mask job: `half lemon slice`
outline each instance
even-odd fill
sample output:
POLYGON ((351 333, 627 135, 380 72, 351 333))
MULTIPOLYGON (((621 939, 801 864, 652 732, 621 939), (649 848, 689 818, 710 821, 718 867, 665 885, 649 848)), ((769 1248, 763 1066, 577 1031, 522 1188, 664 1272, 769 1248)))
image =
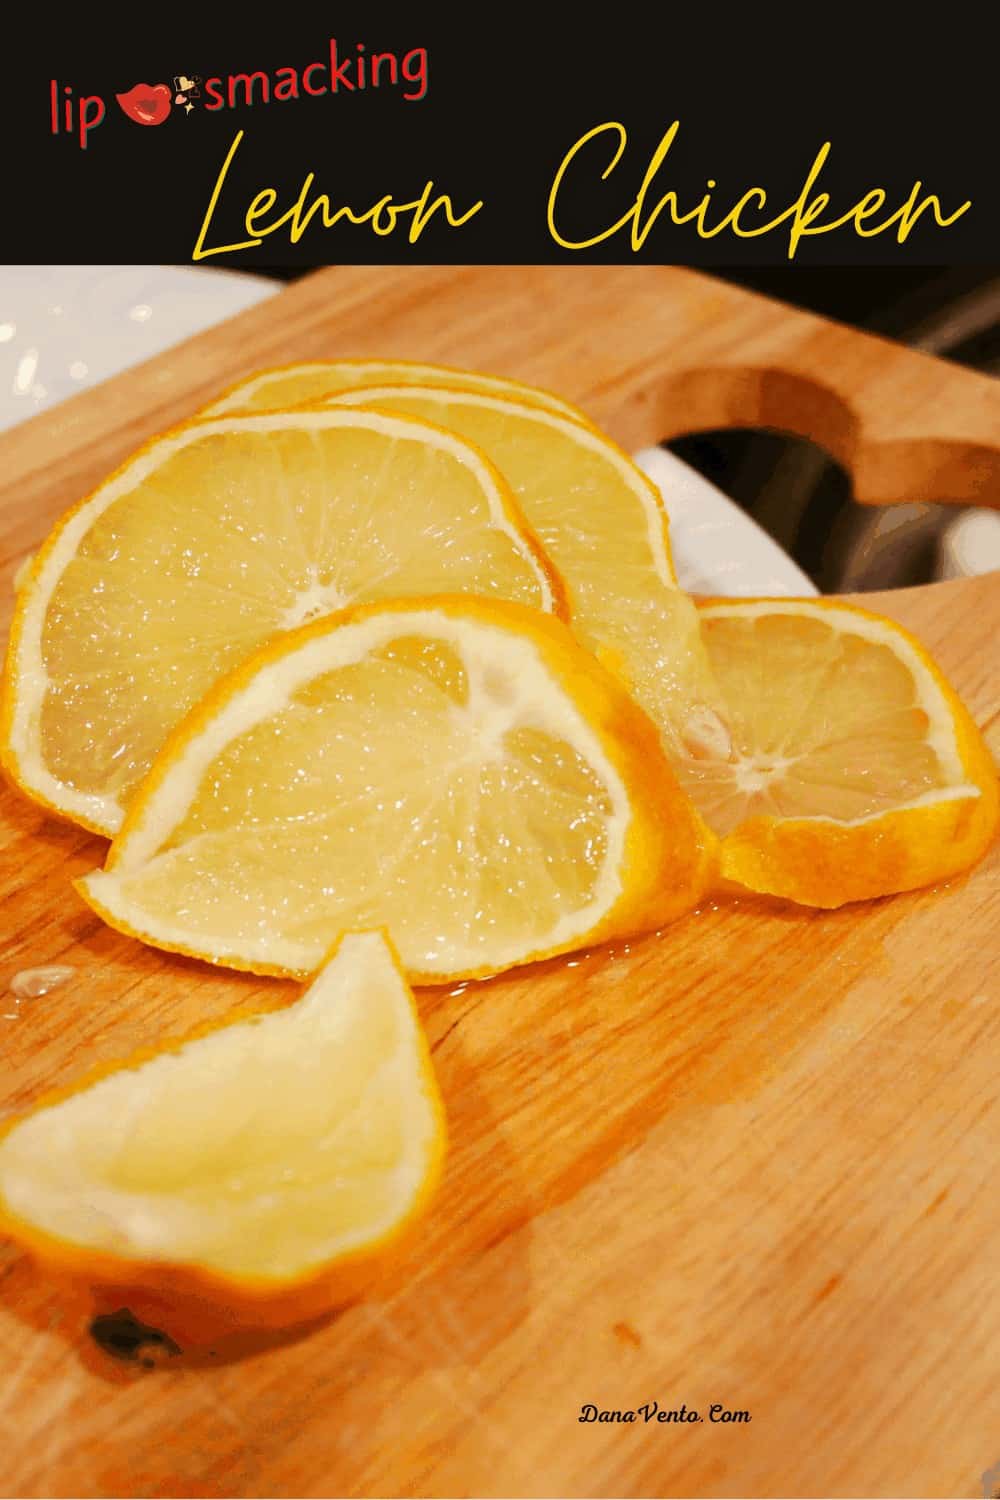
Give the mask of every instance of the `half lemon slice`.
POLYGON ((170 738, 135 798, 103 870, 78 882, 85 899, 114 926, 155 945, 256 972, 303 975, 313 969, 339 932, 360 927, 387 928, 412 979, 430 981, 481 976, 608 938, 648 930, 695 905, 708 880, 715 843, 668 766, 655 729, 618 682, 553 617, 513 604, 456 595, 357 608, 278 638, 217 686, 170 738))

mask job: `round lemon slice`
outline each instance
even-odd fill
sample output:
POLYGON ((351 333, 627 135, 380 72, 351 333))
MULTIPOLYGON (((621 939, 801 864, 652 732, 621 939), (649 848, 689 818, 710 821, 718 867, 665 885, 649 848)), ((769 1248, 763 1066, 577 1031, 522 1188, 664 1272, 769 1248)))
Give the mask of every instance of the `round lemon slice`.
POLYGON ((361 1292, 427 1205, 440 1174, 446 1139, 443 1108, 414 1003, 390 946, 379 933, 346 935, 302 997, 290 1006, 226 1024, 108 1071, 3 1126, 0 1136, 0 1226, 46 1265, 105 1293, 116 1289, 134 1314, 186 1336, 218 1332, 216 1325, 276 1325, 314 1316, 361 1292))
POLYGON ((749 889, 823 908, 943 881, 977 861, 994 836, 998 817, 997 771, 977 727, 923 646, 899 625, 855 606, 832 600, 717 600, 701 605, 702 634, 721 712, 691 725, 685 750, 672 759, 682 783, 722 840, 721 876, 749 889))
POLYGON ((561 608, 560 584, 497 470, 463 439, 410 416, 329 410, 275 413, 188 424, 153 440, 54 528, 18 596, 0 707, 0 757, 14 780, 34 799, 96 831, 111 834, 120 826, 126 803, 172 727, 218 678, 273 635, 353 602, 441 590, 496 595, 548 610, 561 608))
POLYGON ((83 896, 110 924, 156 945, 258 973, 303 974, 313 969, 338 932, 359 927, 386 927, 411 978, 425 981, 477 977, 608 938, 651 929, 695 905, 709 878, 714 842, 668 768, 654 727, 608 672, 554 618, 514 604, 457 595, 355 608, 277 639, 217 686, 168 740, 132 805, 103 869, 78 883, 83 896))

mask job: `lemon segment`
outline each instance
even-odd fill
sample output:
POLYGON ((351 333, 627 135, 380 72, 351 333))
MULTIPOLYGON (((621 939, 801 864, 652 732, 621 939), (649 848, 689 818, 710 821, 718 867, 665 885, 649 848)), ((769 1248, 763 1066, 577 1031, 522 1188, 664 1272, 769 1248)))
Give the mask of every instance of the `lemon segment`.
POLYGON ((444 1148, 443 1109, 414 1004, 388 943, 378 932, 347 935, 301 999, 286 1008, 229 1023, 132 1065, 127 1064, 7 1125, 0 1139, 0 1223, 43 1260, 102 1284, 147 1285, 163 1293, 200 1283, 220 1303, 263 1313, 276 1296, 288 1315, 336 1298, 338 1267, 356 1271, 393 1241, 425 1205, 439 1177, 444 1148), (297 1300, 294 1289, 313 1286, 313 1293, 297 1300))

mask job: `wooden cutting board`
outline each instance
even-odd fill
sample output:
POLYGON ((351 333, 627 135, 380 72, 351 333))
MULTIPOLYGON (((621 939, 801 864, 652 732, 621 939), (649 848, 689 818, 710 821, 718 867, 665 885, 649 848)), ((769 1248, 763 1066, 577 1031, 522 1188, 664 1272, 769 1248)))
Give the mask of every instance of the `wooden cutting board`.
MULTIPOLYGON (((826 914, 747 902, 703 910, 655 937, 420 998, 450 1119, 452 1146, 443 1192, 404 1264, 377 1295, 307 1332, 145 1367, 117 1361, 94 1345, 80 1310, 61 1301, 12 1246, 0 1244, 0 1491, 12 1495, 973 1495, 1000 1454, 1000 1197, 992 1182, 1000 1150, 999 860, 996 852, 950 886, 826 914), (703 1422, 580 1423, 581 1408, 635 1409, 651 1403, 700 1412, 703 1422), (713 1404, 751 1421, 710 1421, 713 1404)), ((628 448, 701 426, 765 423, 815 435, 852 468, 863 500, 1000 498, 1000 386, 985 379, 677 269, 333 269, 4 436, 0 496, 0 611, 9 615, 11 573, 56 517, 150 433, 195 409, 227 381, 258 366, 308 357, 387 354, 471 364, 543 383, 578 401, 628 448)), ((0 1108, 17 1108, 78 1072, 245 1002, 292 991, 151 951, 104 928, 67 883, 102 859, 102 841, 52 821, 7 790, 0 795, 0 988, 18 968, 57 960, 77 966, 75 980, 0 1024, 0 1108)), ((917 631, 937 654, 997 748, 1000 578, 994 576, 867 599, 917 631)))

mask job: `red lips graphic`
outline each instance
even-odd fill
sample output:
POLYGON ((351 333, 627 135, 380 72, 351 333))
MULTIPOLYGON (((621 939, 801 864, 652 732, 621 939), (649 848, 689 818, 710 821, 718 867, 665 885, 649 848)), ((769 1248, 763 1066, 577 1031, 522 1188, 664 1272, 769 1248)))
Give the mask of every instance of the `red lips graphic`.
POLYGON ((123 112, 133 121, 141 125, 152 126, 158 125, 166 119, 170 113, 172 101, 172 90, 164 84, 150 85, 142 83, 134 86, 127 92, 116 94, 117 101, 123 112))

